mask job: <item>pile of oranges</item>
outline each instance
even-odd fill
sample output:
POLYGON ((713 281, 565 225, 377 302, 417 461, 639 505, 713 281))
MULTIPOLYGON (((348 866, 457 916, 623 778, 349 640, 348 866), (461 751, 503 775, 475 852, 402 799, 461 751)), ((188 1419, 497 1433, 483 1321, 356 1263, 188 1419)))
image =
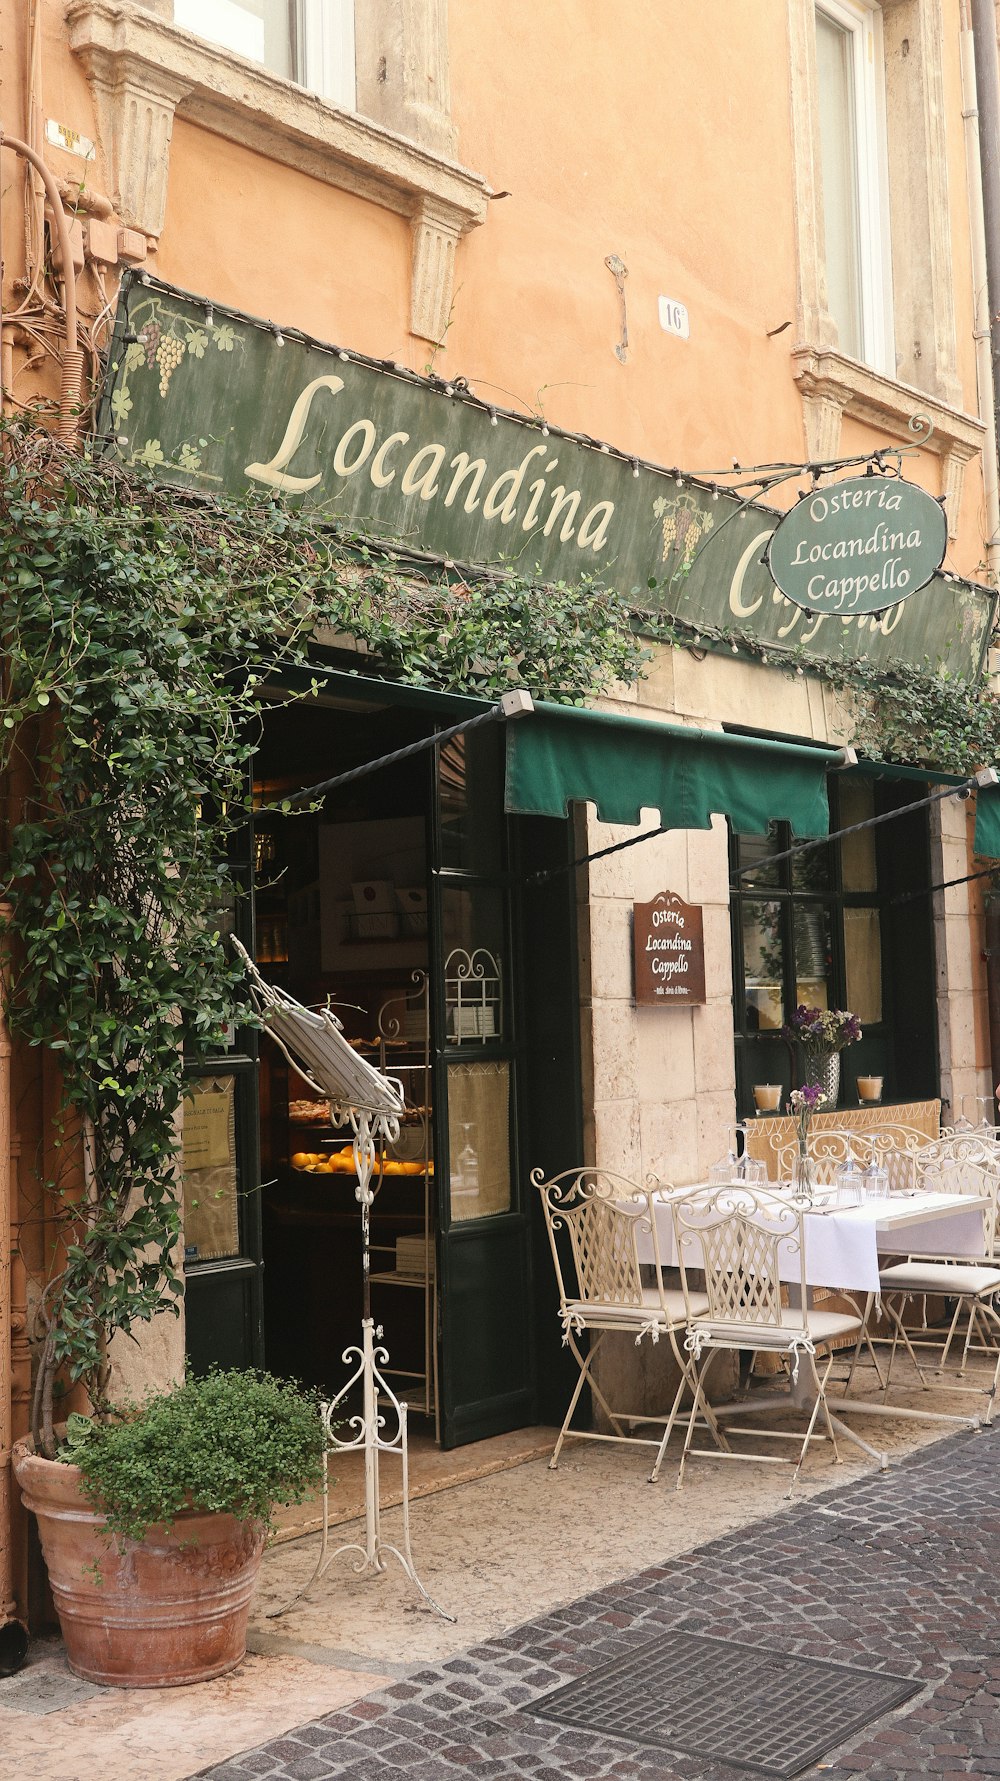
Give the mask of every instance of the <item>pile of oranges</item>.
MULTIPOLYGON (((352 1145, 344 1145, 339 1152, 327 1153, 295 1152, 290 1159, 292 1167, 299 1171, 326 1174, 341 1173, 355 1175, 352 1145)), ((399 1161, 387 1158, 383 1164, 382 1172, 386 1176, 419 1176, 424 1174, 424 1164, 419 1161, 399 1161)), ((428 1173, 433 1175, 433 1161, 428 1166, 428 1173)))

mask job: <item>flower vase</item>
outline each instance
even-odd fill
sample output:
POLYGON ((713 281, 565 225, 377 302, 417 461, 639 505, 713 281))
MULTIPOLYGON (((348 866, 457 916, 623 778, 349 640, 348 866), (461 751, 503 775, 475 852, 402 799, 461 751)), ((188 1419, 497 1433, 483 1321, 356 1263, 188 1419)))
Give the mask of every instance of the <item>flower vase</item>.
POLYGON ((812 1160, 808 1152, 808 1143, 806 1135, 800 1134, 798 1142, 798 1150, 793 1163, 793 1197, 801 1205, 811 1205, 813 1196, 812 1160))
POLYGON ((841 1056, 839 1051, 826 1051, 806 1056, 806 1084, 818 1086, 825 1097, 825 1110, 834 1110, 838 1104, 840 1086, 841 1056))

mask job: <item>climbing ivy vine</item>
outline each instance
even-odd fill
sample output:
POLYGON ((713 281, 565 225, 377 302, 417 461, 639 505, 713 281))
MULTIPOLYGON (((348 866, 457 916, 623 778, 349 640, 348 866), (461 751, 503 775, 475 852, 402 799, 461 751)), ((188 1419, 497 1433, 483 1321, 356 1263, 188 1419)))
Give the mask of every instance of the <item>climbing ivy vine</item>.
POLYGON ((602 587, 537 586, 513 572, 469 582, 434 580, 422 568, 271 501, 207 502, 155 483, 148 475, 66 452, 37 427, 8 423, 0 435, 0 650, 5 681, 0 755, 12 797, 5 875, 11 966, 7 1013, 13 1031, 60 1063, 61 1096, 55 1131, 43 1149, 60 1160, 44 1180, 57 1211, 59 1248, 41 1303, 41 1349, 33 1421, 41 1451, 54 1455, 53 1392, 59 1370, 84 1381, 99 1412, 108 1396, 108 1338, 179 1304, 176 1122, 184 1094, 184 1059, 217 1051, 240 1003, 240 977, 223 940, 227 842, 247 814, 245 788, 270 678, 286 667, 309 668, 316 637, 350 639, 389 677, 491 697, 519 682, 546 699, 578 701, 638 672, 645 652, 633 633, 627 601, 602 587))
POLYGON ((859 663, 823 669, 826 675, 849 695, 853 711, 854 743, 866 756, 910 765, 931 767, 959 774, 969 774, 979 767, 1000 764, 1000 702, 989 683, 968 681, 928 664, 926 673, 903 667, 888 674, 859 663))

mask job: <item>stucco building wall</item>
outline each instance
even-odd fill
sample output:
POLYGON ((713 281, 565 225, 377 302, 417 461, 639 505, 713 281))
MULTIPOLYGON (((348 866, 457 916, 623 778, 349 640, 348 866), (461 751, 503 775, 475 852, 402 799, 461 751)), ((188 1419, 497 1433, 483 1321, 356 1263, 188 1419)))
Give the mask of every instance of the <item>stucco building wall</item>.
MULTIPOLYGON (((907 468, 936 495, 964 471, 949 566, 972 575, 982 562, 982 479, 974 451, 941 435, 978 413, 957 1, 891 0, 886 4, 887 120, 894 159, 914 170, 910 256, 895 256, 899 384, 867 385, 830 361, 805 371, 802 352, 837 350, 823 306, 821 203, 803 170, 814 125, 807 0, 729 6, 725 31, 706 31, 703 13, 675 0, 633 11, 624 32, 599 7, 484 8, 474 0, 378 0, 359 35, 359 97, 373 109, 414 43, 439 95, 435 116, 413 102, 407 117, 389 93, 372 125, 352 116, 353 137, 323 126, 328 107, 171 27, 171 0, 41 0, 43 115, 97 140, 95 161, 47 146, 56 173, 116 197, 141 227, 162 218, 150 239, 151 265, 166 280, 362 351, 468 378, 475 389, 643 455, 693 471, 807 455, 818 439, 845 453, 901 433, 923 397, 938 404, 935 440, 907 468), (692 321, 688 341, 663 333, 656 314, 660 293, 686 303, 692 321), (620 305, 607 257, 624 260, 629 349, 619 363, 620 305), (155 108, 169 134, 169 152, 151 152, 155 108), (123 127, 132 101, 148 117, 146 134, 123 127), (443 339, 418 332, 444 306, 443 339), (380 19, 387 72, 377 80, 380 19), (916 177, 933 154, 936 180, 916 177), (414 282, 427 285, 415 314, 414 282)), ((25 129, 21 78, 27 14, 20 0, 1 0, 0 35, 10 76, 2 94, 6 129, 25 129)), ((13 179, 6 200, 15 216, 21 179, 13 179)))

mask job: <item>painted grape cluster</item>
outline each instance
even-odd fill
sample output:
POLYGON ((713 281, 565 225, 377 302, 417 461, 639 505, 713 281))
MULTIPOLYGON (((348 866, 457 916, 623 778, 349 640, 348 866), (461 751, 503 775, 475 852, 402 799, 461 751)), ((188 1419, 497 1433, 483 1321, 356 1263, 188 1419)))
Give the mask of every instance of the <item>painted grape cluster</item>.
POLYGON ((661 559, 665 564, 674 554, 680 559, 679 568, 683 571, 689 569, 701 537, 713 528, 713 516, 702 512, 689 498, 683 496, 671 501, 661 497, 652 503, 654 516, 660 520, 662 541, 661 559))
POLYGON ((155 363, 159 368, 159 391, 161 398, 166 396, 171 377, 183 359, 186 348, 185 343, 171 333, 164 333, 158 322, 150 321, 144 328, 140 337, 148 367, 152 369, 155 363))
POLYGON ((160 369, 159 391, 161 398, 166 396, 170 379, 182 360, 186 349, 184 343, 171 334, 167 334, 160 339, 156 353, 156 360, 160 369))

